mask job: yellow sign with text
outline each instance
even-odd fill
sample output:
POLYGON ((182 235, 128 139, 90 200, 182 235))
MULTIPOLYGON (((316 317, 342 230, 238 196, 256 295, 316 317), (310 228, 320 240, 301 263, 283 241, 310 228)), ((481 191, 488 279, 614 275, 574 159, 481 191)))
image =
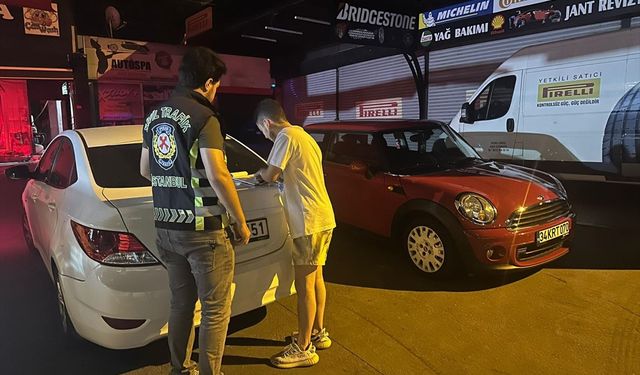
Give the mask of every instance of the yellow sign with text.
POLYGON ((595 79, 580 80, 546 84, 540 84, 538 87, 538 102, 544 102, 559 101, 581 99, 598 99, 600 96, 601 78, 595 79))

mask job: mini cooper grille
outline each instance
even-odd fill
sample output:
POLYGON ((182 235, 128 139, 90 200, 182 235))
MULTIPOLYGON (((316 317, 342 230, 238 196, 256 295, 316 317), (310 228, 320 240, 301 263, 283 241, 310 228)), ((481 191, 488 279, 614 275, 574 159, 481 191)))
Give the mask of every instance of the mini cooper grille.
POLYGON ((539 245, 533 244, 517 249, 516 255, 518 261, 525 261, 534 259, 544 255, 561 247, 563 244, 564 239, 558 239, 545 244, 539 245))
POLYGON ((560 217, 570 214, 571 210, 570 204, 565 200, 554 200, 556 201, 545 202, 532 206, 527 207, 523 210, 513 212, 507 221, 507 228, 513 230, 524 228, 546 223, 560 217))

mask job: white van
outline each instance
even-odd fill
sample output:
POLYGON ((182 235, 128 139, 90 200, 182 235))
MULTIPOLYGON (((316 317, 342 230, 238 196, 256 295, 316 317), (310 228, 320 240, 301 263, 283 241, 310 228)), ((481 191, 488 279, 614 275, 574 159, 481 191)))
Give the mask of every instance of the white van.
POLYGON ((451 122, 451 126, 462 134, 484 158, 517 161, 554 172, 566 178, 582 178, 640 182, 640 28, 636 28, 524 48, 505 61, 478 89, 451 122))

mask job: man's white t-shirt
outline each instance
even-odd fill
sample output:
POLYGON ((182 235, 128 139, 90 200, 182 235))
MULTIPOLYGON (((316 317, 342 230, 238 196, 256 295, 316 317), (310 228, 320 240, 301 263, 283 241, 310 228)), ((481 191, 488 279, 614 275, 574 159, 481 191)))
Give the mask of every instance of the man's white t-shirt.
POLYGON ((269 164, 279 168, 283 171, 284 189, 283 197, 292 238, 296 238, 317 233, 335 228, 335 219, 334 214, 324 181, 321 150, 315 140, 299 126, 291 126, 283 129, 277 136, 268 159, 269 164))

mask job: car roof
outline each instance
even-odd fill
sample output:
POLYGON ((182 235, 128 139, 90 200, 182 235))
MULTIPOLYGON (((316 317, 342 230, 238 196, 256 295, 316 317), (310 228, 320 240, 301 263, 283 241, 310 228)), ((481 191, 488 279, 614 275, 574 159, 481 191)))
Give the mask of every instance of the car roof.
POLYGON ((122 144, 142 143, 142 125, 121 125, 119 126, 113 126, 79 129, 74 131, 80 134, 89 148, 122 144))
POLYGON ((440 126, 444 123, 432 120, 377 120, 373 121, 359 120, 352 120, 350 121, 340 121, 321 123, 305 126, 305 130, 310 131, 342 131, 365 132, 373 132, 423 128, 426 126, 440 126))

